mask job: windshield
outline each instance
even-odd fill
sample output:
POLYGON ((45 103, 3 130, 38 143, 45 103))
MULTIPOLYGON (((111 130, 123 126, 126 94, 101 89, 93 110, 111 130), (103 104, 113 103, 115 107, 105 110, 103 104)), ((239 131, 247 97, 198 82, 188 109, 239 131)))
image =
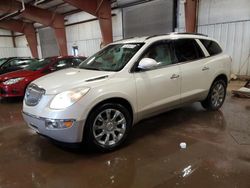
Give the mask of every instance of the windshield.
POLYGON ((49 64, 51 63, 51 58, 45 58, 47 59, 42 59, 33 61, 30 65, 25 68, 25 70, 36 71, 41 69, 45 67, 49 64))
POLYGON ((6 62, 7 59, 6 58, 2 58, 1 60, 0 58, 0 66, 5 62, 6 62))
POLYGON ((117 71, 121 70, 142 46, 145 43, 128 43, 124 44, 118 44, 110 45, 102 50, 98 52, 94 55, 81 63, 78 68, 85 69, 95 70, 112 71, 117 71))

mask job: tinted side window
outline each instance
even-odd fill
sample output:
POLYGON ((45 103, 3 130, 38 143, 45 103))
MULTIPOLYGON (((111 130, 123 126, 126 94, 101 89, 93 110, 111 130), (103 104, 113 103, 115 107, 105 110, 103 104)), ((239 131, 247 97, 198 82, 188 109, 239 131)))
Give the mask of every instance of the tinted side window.
POLYGON ((155 44, 149 47, 140 59, 145 58, 151 58, 158 62, 158 66, 154 68, 157 68, 167 66, 172 64, 177 63, 177 60, 175 56, 174 55, 172 46, 171 42, 163 42, 165 43, 161 43, 155 44))
POLYGON ((174 41, 175 52, 179 62, 183 62, 187 61, 196 60, 205 57, 203 52, 197 43, 194 39, 179 39, 174 41))
POLYGON ((4 63, 2 67, 3 69, 6 68, 10 67, 11 66, 10 62, 6 62, 8 63, 4 63))
POLYGON ((10 66, 18 66, 19 62, 23 60, 13 59, 15 60, 13 60, 10 62, 10 66))
POLYGON ((200 39, 201 42, 205 47, 211 56, 214 55, 218 54, 222 52, 222 50, 218 44, 216 42, 209 40, 200 39))

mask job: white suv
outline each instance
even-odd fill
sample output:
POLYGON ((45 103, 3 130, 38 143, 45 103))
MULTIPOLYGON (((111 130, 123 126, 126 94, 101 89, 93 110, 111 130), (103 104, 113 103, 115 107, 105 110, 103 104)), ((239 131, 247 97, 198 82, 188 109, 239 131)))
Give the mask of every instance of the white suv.
POLYGON ((40 134, 61 142, 74 143, 82 142, 102 150, 112 150, 121 145, 126 139, 133 125, 143 119, 180 106, 185 103, 200 101, 203 107, 210 110, 218 110, 222 105, 225 98, 227 84, 229 80, 231 58, 227 55, 223 54, 221 48, 216 41, 206 36, 195 34, 184 34, 172 33, 164 35, 127 39, 110 44, 100 51, 80 64, 79 68, 71 68, 47 75, 32 82, 27 88, 23 106, 23 115, 28 125, 40 134))

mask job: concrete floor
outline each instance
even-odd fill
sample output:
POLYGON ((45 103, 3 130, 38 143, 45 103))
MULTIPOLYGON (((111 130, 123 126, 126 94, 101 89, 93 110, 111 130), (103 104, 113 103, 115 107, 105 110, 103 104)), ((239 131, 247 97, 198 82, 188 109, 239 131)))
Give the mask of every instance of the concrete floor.
MULTIPOLYGON (((232 98, 229 92, 222 110, 215 112, 208 112, 202 109, 199 103, 181 108, 144 121, 135 126, 129 143, 120 150, 105 154, 95 153, 82 149, 69 149, 58 146, 46 139, 37 135, 26 126, 21 115, 21 100, 10 101, 2 100, 0 104, 0 188, 43 187, 71 187, 108 187, 126 188, 133 187, 137 188, 158 187, 229 187, 250 187, 250 99, 232 98), (180 142, 187 142, 187 148, 181 150, 179 146, 180 142)), ((238 88, 242 82, 232 82, 229 89, 238 88)))

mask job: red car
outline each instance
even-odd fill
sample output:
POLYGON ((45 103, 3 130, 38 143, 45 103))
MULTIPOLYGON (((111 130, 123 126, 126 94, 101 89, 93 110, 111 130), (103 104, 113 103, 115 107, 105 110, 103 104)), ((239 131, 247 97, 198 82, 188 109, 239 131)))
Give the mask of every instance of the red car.
POLYGON ((20 97, 24 96, 27 85, 36 79, 52 72, 66 68, 73 67, 77 67, 82 61, 86 59, 85 57, 65 56, 59 56, 57 57, 51 57, 39 60, 31 64, 23 70, 16 71, 9 73, 4 74, 0 76, 0 97, 4 98, 11 97, 20 97))

